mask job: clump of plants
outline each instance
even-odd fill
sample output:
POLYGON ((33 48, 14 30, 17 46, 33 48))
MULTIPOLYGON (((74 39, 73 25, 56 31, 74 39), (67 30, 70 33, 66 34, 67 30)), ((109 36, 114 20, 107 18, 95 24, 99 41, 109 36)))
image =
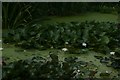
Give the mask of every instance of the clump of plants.
POLYGON ((73 50, 80 49, 91 49, 98 52, 104 53, 108 53, 111 51, 115 51, 116 48, 120 47, 119 42, 120 44, 120 36, 118 35, 120 31, 116 23, 108 22, 97 22, 93 21, 89 22, 85 21, 87 22, 83 22, 79 23, 80 22, 62 23, 52 24, 44 26, 37 24, 35 24, 31 26, 23 28, 18 28, 15 30, 9 31, 11 32, 5 33, 3 35, 3 39, 4 43, 9 43, 14 42, 16 45, 17 46, 27 49, 34 48, 41 50, 47 49, 49 48, 53 48, 60 49, 65 47, 66 48, 70 50, 71 49, 75 49, 73 50))
POLYGON ((57 55, 56 55, 52 53, 51 52, 48 59, 46 59, 42 57, 34 57, 30 59, 25 60, 21 60, 10 63, 3 65, 3 76, 2 80, 38 80, 40 79, 49 80, 47 79, 52 80, 59 80, 63 79, 61 80, 68 79, 73 80, 80 79, 85 80, 83 79, 84 77, 89 78, 94 78, 96 73, 97 73, 97 68, 93 67, 89 68, 89 66, 94 66, 94 64, 90 64, 87 62, 81 61, 77 59, 79 58, 73 57, 69 57, 64 59, 64 61, 60 61, 57 55))
MULTIPOLYGON (((98 72, 98 66, 94 65, 91 61, 89 62, 82 61, 76 57, 70 57, 64 58, 64 60, 63 61, 59 60, 59 58, 55 53, 51 53, 50 52, 49 57, 46 58, 37 56, 24 60, 21 60, 9 63, 3 62, 6 64, 3 64, 3 71, 2 76, 3 74, 2 80, 33 80, 33 79, 37 80, 41 79, 48 80, 66 80, 64 79, 76 80, 80 79, 81 80, 92 79, 92 80, 96 79, 96 75, 98 72)), ((107 72, 102 72, 98 75, 102 78, 110 78, 110 77, 111 73, 106 71, 107 72)), ((120 67, 119 62, 114 62, 111 64, 113 68, 120 69, 120 67)), ((111 76, 111 80, 112 79, 114 80, 114 76, 113 79, 111 76)), ((117 74, 115 78, 117 79, 117 74)))

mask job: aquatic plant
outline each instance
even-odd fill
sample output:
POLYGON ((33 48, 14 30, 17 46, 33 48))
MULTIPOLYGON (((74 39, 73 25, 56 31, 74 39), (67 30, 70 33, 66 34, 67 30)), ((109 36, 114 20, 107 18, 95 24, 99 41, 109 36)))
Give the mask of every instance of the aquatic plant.
MULTIPOLYGON (((4 70, 2 80, 24 80, 22 79, 27 80, 37 80, 41 79, 48 80, 46 79, 53 80, 69 79, 71 80, 76 79, 74 80, 79 79, 80 79, 84 80, 84 76, 89 76, 91 75, 88 75, 92 73, 89 73, 92 69, 89 69, 89 67, 87 67, 89 63, 83 61, 79 61, 78 58, 74 57, 69 57, 64 59, 64 61, 59 61, 59 59, 57 55, 53 53, 50 53, 49 57, 47 59, 42 57, 37 56, 30 59, 16 61, 11 63, 9 63, 5 65, 3 65, 3 72, 4 70)), ((94 71, 95 66, 94 68, 93 66, 93 71, 94 71)), ((94 77, 96 76, 91 76, 93 77, 94 77)))
POLYGON ((20 46, 20 47, 28 49, 30 48, 34 48, 39 49, 43 48, 45 49, 50 48, 52 47, 57 49, 68 48, 68 50, 73 48, 76 49, 91 49, 97 52, 100 52, 105 54, 108 53, 108 55, 111 51, 115 51, 116 48, 120 47, 118 44, 120 42, 120 38, 118 34, 119 34, 119 30, 116 23, 104 22, 94 22, 96 21, 88 22, 87 21, 85 22, 77 23, 79 22, 63 23, 53 24, 44 26, 37 24, 35 24, 31 26, 24 28, 19 28, 14 31, 10 30, 12 31, 5 33, 3 33, 3 42, 5 43, 12 42, 16 43, 16 46, 20 46))
POLYGON ((26 27, 27 24, 32 20, 31 9, 32 5, 31 7, 30 3, 22 3, 18 2, 16 3, 12 3, 4 2, 2 5, 2 13, 3 11, 2 16, 2 21, 3 19, 2 24, 4 30, 5 28, 8 29, 14 29, 22 27, 26 27))

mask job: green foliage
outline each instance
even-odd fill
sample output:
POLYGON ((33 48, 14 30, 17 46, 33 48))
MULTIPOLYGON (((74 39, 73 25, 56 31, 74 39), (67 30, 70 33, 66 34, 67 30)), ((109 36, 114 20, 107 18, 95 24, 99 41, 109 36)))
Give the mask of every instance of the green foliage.
POLYGON ((95 67, 92 68, 94 69, 90 69, 86 66, 88 66, 92 65, 88 63, 83 61, 79 61, 77 58, 73 57, 65 58, 65 60, 63 61, 59 61, 58 56, 52 53, 50 53, 50 57, 47 59, 46 59, 42 57, 34 57, 30 59, 25 60, 21 60, 7 64, 8 65, 3 65, 3 72, 4 70, 2 80, 38 80, 42 79, 47 80, 61 80, 68 79, 72 80, 81 79, 85 76, 89 76, 91 70, 94 70, 95 67), (85 66, 87 67, 84 67, 85 66))
POLYGON ((50 2, 45 2, 40 3, 32 3, 38 5, 37 8, 33 14, 35 17, 50 16, 48 15, 57 16, 66 16, 79 14, 87 12, 94 12, 98 11, 96 12, 111 13, 116 11, 117 4, 118 5, 120 4, 118 3, 106 3, 102 2, 100 3, 96 2, 92 3, 93 2, 89 3, 91 2, 76 2, 78 3, 74 2, 60 2, 58 3, 54 2, 48 3, 50 2))
POLYGON ((32 6, 30 4, 26 3, 3 3, 2 7, 3 17, 2 16, 3 23, 2 21, 3 28, 12 29, 19 28, 20 27, 24 27, 32 20, 32 16, 30 11, 32 6))
POLYGON ((120 59, 114 59, 114 60, 111 65, 112 67, 116 69, 120 69, 120 62, 119 64, 120 59))
POLYGON ((7 43, 10 42, 16 42, 16 46, 20 46, 23 48, 29 49, 32 48, 36 48, 41 50, 53 47, 54 48, 60 49, 64 47, 70 48, 81 49, 85 48, 85 47, 82 46, 82 43, 86 43, 87 44, 86 48, 91 48, 93 48, 93 50, 104 53, 107 53, 111 51, 109 50, 115 50, 116 47, 120 47, 118 44, 120 41, 120 36, 118 35, 120 30, 118 29, 117 24, 108 22, 104 23, 106 22, 99 23, 101 22, 97 22, 91 21, 93 22, 86 22, 88 21, 80 23, 76 22, 66 23, 61 23, 49 25, 44 26, 35 24, 31 26, 24 28, 19 28, 15 30, 11 30, 8 32, 3 33, 3 42, 7 43), (66 46, 65 42, 69 42, 68 43, 66 46))
MULTIPOLYGON (((106 6, 101 6, 100 8, 100 12, 103 13, 110 13, 115 12, 115 7, 117 6, 112 7, 106 6)), ((117 11, 116 10, 116 12, 117 12, 117 11)))
MULTIPOLYGON (((28 27, 28 24, 32 23, 30 22, 32 21, 36 21, 38 18, 38 22, 41 17, 45 17, 51 15, 56 16, 60 16, 71 15, 80 14, 84 12, 92 11, 96 12, 95 11, 105 12, 109 13, 114 11, 115 9, 117 12, 117 8, 118 10, 120 9, 116 7, 120 7, 118 5, 118 3, 90 3, 84 2, 80 3, 82 2, 77 3, 73 2, 74 3, 65 3, 67 2, 61 3, 63 2, 57 3, 54 2, 50 3, 49 2, 43 3, 5 3, 7 2, 3 3, 2 8, 3 15, 2 18, 3 21, 2 22, 3 28, 12 29, 14 29, 20 27, 28 27)), ((119 14, 119 11, 118 12, 119 14)))

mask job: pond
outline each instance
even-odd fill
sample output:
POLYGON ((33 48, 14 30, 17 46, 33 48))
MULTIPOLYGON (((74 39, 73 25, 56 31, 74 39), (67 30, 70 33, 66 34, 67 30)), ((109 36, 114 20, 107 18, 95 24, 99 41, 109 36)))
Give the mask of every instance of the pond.
MULTIPOLYGON (((35 56, 40 56, 45 57, 45 58, 49 56, 49 52, 54 52, 58 54, 60 60, 62 60, 67 57, 77 57, 81 60, 87 62, 95 64, 95 66, 89 66, 93 68, 97 67, 97 68, 99 72, 95 75, 98 79, 100 77, 99 74, 102 73, 106 72, 107 71, 111 73, 111 76, 109 77, 113 77, 118 75, 118 71, 117 70, 112 68, 113 67, 108 67, 104 64, 100 62, 100 60, 95 58, 94 56, 110 57, 112 55, 107 54, 107 55, 90 51, 88 53, 84 54, 72 54, 66 53, 59 49, 49 49, 40 51, 35 49, 33 49, 25 50, 18 47, 14 47, 16 46, 13 44, 2 44, 4 45, 0 45, 1 46, 3 46, 3 51, 0 51, 0 55, 2 52, 3 59, 6 58, 7 63, 23 59, 27 59, 32 57, 35 56)), ((62 22, 67 22, 76 21, 80 22, 87 21, 85 20, 91 21, 93 20, 102 22, 103 21, 107 22, 108 21, 113 22, 117 22, 117 15, 115 14, 109 14, 93 13, 85 13, 87 14, 83 14, 76 16, 66 16, 62 17, 54 16, 48 17, 48 20, 43 21, 42 23, 45 24, 53 24, 57 22, 61 23, 62 22)), ((40 24, 41 22, 39 23, 37 24, 40 24)))
MULTIPOLYGON (((21 59, 25 59, 30 58, 34 56, 38 56, 47 57, 49 56, 49 52, 57 52, 60 60, 62 60, 67 57, 77 57, 82 61, 89 62, 95 64, 95 65, 98 69, 99 72, 95 75, 98 79, 100 77, 99 74, 103 72, 107 71, 111 73, 112 73, 110 77, 116 76, 118 73, 118 71, 117 70, 112 68, 113 67, 108 67, 104 64, 100 63, 100 61, 93 56, 100 56, 105 57, 105 56, 107 57, 111 55, 106 55, 98 53, 91 51, 87 52, 89 53, 83 54, 72 54, 66 53, 61 50, 54 49, 50 49, 41 51, 33 49, 34 50, 26 50, 16 47, 13 45, 7 44, 3 44, 3 49, 4 47, 3 54, 3 59, 4 57, 6 58, 10 58, 5 60, 8 62, 11 62, 16 61, 21 59)), ((92 67, 91 65, 90 67, 92 67)))

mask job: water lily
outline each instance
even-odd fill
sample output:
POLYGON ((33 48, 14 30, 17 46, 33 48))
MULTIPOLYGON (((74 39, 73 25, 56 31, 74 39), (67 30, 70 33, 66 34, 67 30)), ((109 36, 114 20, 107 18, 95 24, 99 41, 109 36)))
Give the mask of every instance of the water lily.
POLYGON ((55 47, 51 46, 51 50, 52 49, 55 47))
POLYGON ((107 70, 106 73, 109 73, 107 70))
POLYGON ((26 50, 23 51, 26 52, 26 50))
POLYGON ((80 70, 76 70, 75 69, 74 74, 75 72, 77 77, 80 73, 80 70))
POLYGON ((81 70, 77 70, 78 74, 80 71, 81 70))
POLYGON ((114 52, 110 52, 111 55, 114 55, 116 53, 114 52))
POLYGON ((65 44, 70 44, 67 42, 65 42, 65 44))
POLYGON ((112 8, 115 9, 115 7, 112 8))
POLYGON ((4 48, 0 48, 0 51, 4 50, 2 49, 4 48))
POLYGON ((66 48, 62 48, 62 51, 66 51, 65 52, 69 50, 66 48))
POLYGON ((78 26, 81 24, 79 23, 75 24, 78 26))
POLYGON ((88 45, 84 42, 83 41, 82 46, 86 47, 88 45))

